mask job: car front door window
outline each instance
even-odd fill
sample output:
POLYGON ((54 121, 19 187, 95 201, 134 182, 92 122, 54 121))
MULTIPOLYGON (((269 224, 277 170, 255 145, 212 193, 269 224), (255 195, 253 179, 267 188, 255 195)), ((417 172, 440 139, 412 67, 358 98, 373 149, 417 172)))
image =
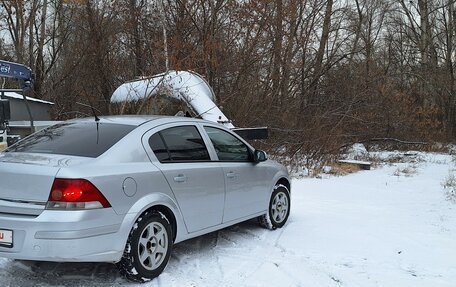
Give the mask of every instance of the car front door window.
POLYGON ((218 157, 219 161, 239 161, 243 162, 250 161, 251 156, 248 147, 241 141, 234 136, 227 132, 217 128, 209 127, 204 127, 213 145, 218 157))

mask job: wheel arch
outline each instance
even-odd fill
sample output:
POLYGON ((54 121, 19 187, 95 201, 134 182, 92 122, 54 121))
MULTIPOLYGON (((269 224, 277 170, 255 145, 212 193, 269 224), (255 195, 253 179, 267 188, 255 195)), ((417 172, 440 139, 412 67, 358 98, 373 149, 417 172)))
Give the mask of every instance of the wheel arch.
POLYGON ((140 216, 147 212, 157 211, 163 214, 167 219, 170 222, 172 231, 173 241, 174 242, 176 238, 177 232, 177 222, 176 217, 171 209, 165 205, 157 204, 158 205, 153 205, 149 207, 149 208, 142 212, 140 216))
POLYGON ((279 179, 276 183, 276 185, 283 185, 289 190, 287 191, 291 193, 291 184, 289 180, 287 178, 283 177, 279 179))
POLYGON ((130 209, 127 213, 131 215, 125 222, 127 228, 129 232, 139 217, 145 213, 155 210, 164 214, 170 222, 172 228, 173 234, 173 242, 180 241, 179 238, 185 235, 186 230, 184 222, 178 206, 176 202, 168 195, 161 193, 153 193, 145 196, 138 200, 130 209))

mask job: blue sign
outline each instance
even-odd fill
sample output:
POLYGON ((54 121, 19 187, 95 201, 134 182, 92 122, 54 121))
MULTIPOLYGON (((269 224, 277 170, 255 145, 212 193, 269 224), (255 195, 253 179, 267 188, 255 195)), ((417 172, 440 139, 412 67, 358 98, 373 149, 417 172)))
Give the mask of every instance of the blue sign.
POLYGON ((19 64, 0 60, 0 77, 4 77, 11 78, 18 80, 21 82, 22 89, 26 90, 31 88, 33 84, 33 79, 32 72, 30 68, 24 65, 19 64))

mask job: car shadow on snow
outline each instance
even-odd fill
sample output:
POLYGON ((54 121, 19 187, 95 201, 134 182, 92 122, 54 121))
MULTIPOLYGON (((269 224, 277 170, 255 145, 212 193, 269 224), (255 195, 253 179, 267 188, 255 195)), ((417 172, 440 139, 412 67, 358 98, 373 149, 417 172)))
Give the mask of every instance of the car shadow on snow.
MULTIPOLYGON (((64 263, 31 261, 3 259, 0 263, 0 279, 3 281, 2 286, 138 286, 142 284, 130 282, 123 278, 119 273, 115 265, 110 263, 64 263)), ((170 261, 165 271, 171 275, 175 272, 179 272, 179 268, 185 262, 186 266, 192 260, 196 260, 212 256, 213 252, 222 251, 231 248, 235 248, 245 240, 257 240, 261 238, 261 235, 265 230, 259 227, 256 220, 251 220, 227 228, 185 241, 175 245, 173 251, 170 261)))

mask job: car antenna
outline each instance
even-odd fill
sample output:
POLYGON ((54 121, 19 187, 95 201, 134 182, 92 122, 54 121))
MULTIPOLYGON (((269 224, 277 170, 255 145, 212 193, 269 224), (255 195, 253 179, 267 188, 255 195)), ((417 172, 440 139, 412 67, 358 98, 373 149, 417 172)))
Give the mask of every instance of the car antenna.
POLYGON ((76 103, 76 104, 87 107, 91 108, 93 116, 94 116, 96 122, 98 123, 100 120, 95 111, 101 112, 98 109, 94 108, 91 104, 89 105, 83 103, 77 102, 76 103))
POLYGON ((89 105, 83 103, 77 102, 75 103, 86 107, 87 107, 91 108, 93 115, 95 119, 96 124, 97 136, 96 142, 98 145, 99 141, 99 122, 100 120, 95 111, 96 109, 99 113, 100 111, 98 109, 94 108, 91 104, 89 105))

